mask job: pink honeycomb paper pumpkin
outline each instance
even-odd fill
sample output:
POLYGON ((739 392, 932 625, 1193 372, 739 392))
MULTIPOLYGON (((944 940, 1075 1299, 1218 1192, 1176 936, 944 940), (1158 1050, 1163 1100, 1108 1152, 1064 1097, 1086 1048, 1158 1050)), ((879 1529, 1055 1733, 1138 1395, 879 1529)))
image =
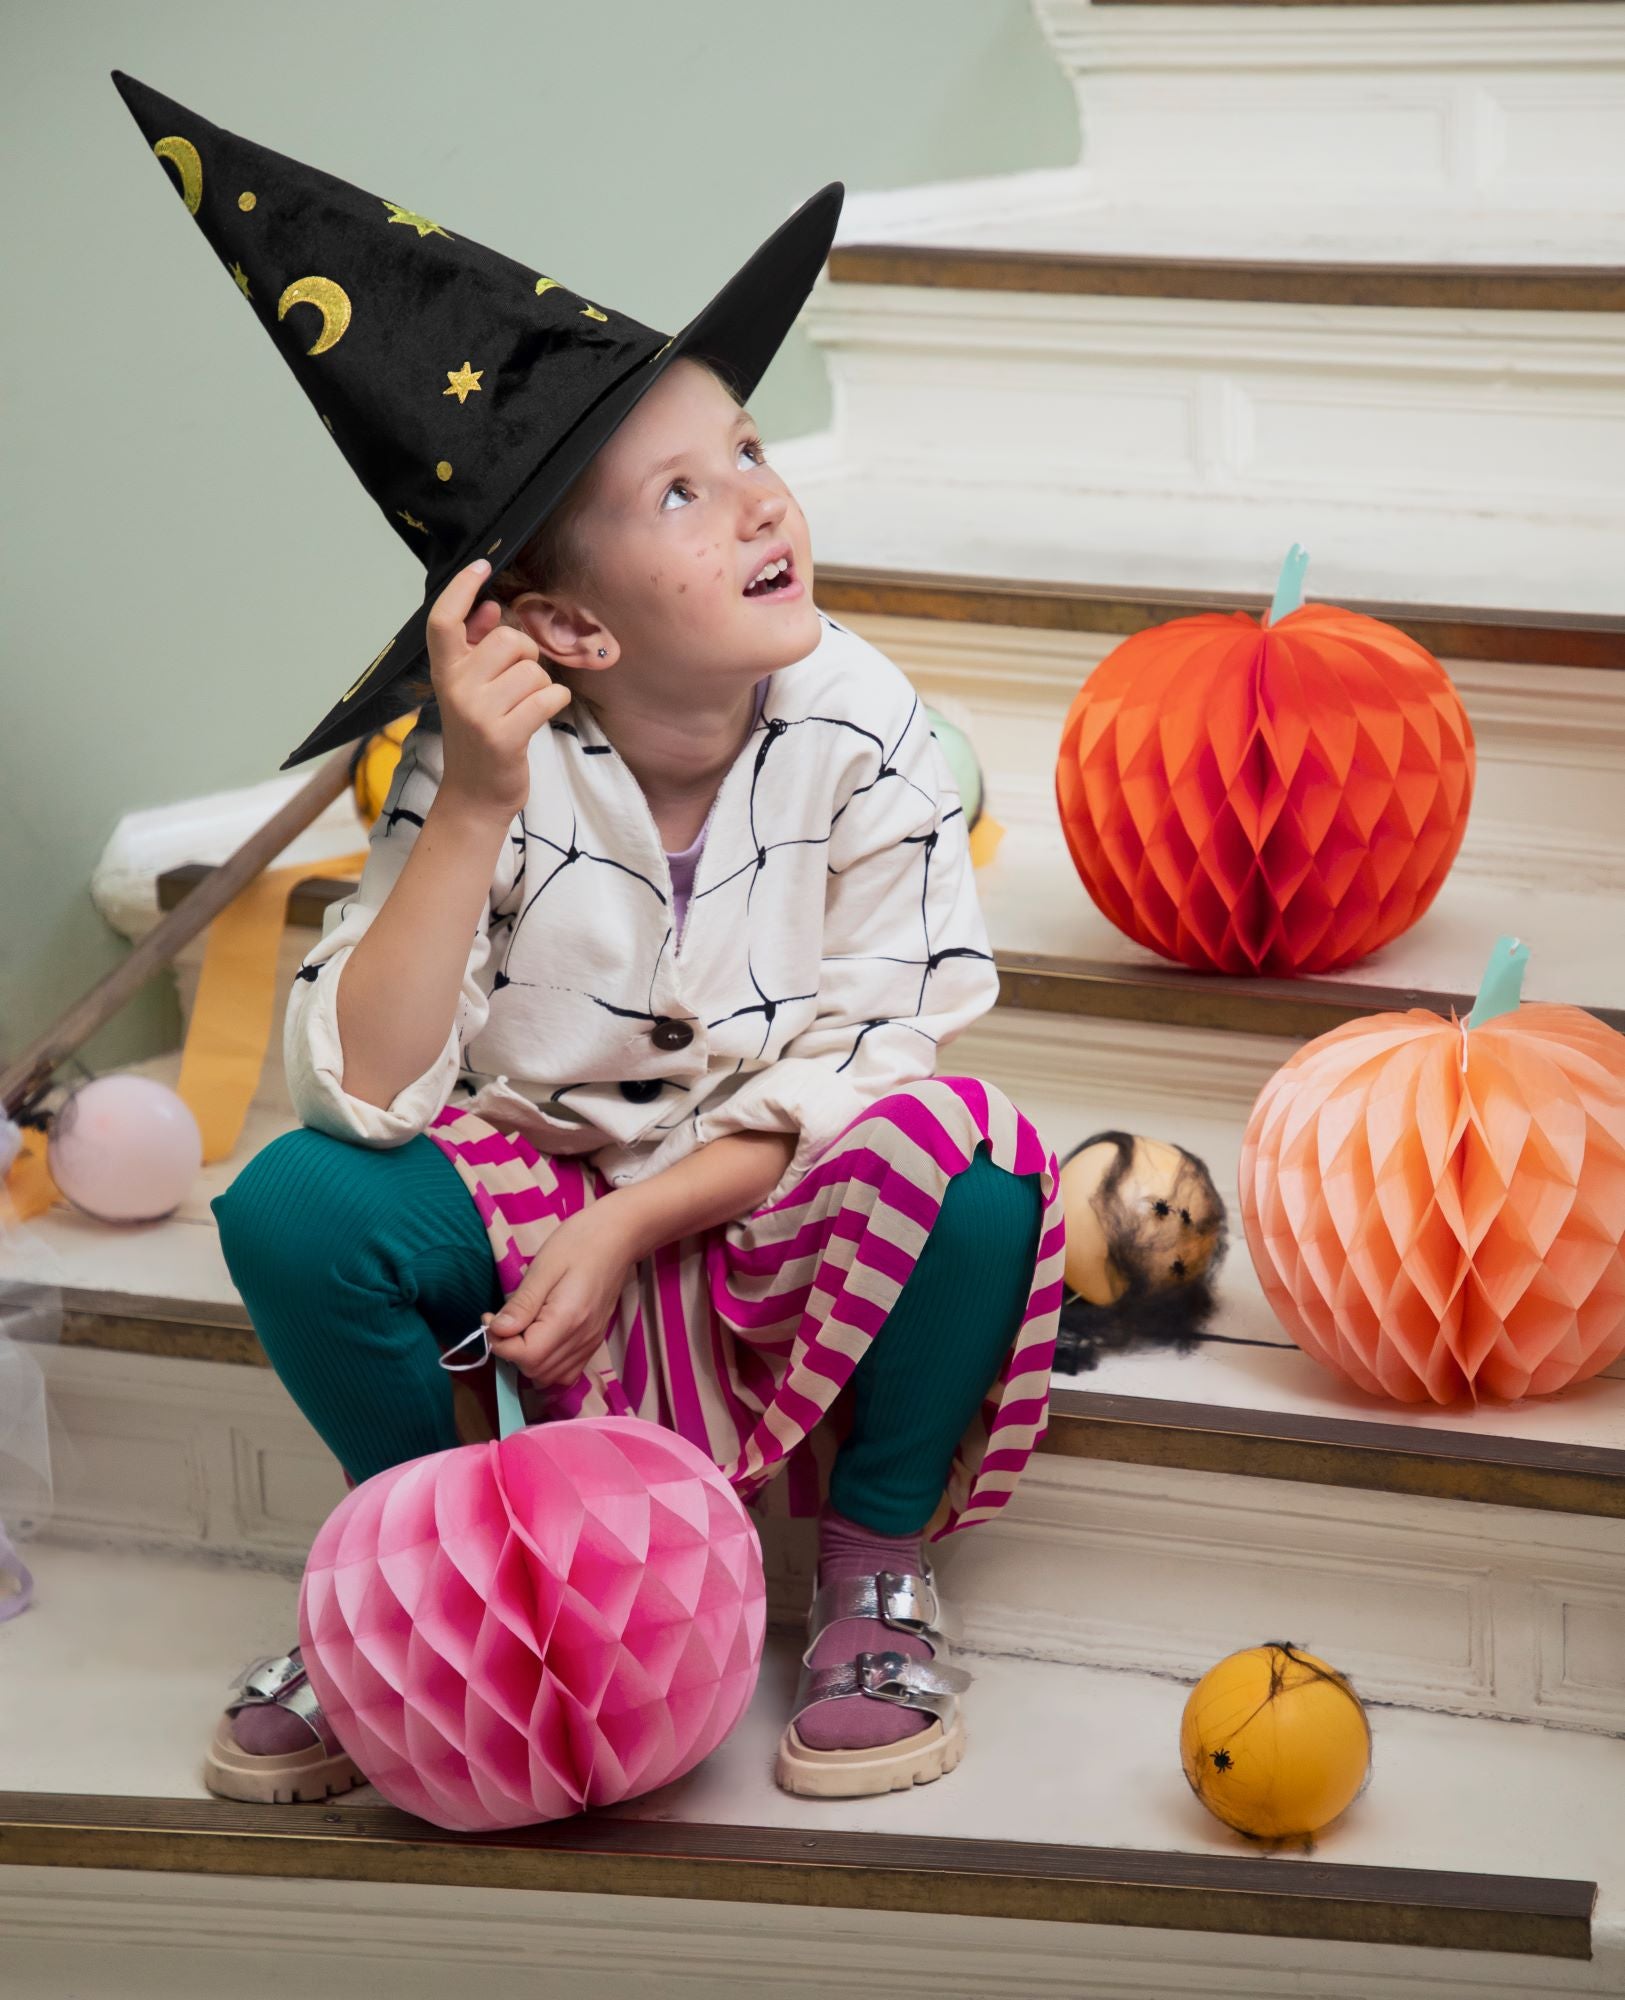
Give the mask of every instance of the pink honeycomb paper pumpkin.
POLYGON ((605 1417, 556 1421, 390 1467, 348 1493, 317 1534, 301 1584, 298 1627, 308 1676, 343 1747, 386 1800, 448 1830, 477 1832, 549 1821, 648 1793, 690 1771, 727 1737, 748 1706, 761 1665, 766 1594, 759 1538, 738 1497, 719 1469, 685 1438, 641 1418, 605 1417))

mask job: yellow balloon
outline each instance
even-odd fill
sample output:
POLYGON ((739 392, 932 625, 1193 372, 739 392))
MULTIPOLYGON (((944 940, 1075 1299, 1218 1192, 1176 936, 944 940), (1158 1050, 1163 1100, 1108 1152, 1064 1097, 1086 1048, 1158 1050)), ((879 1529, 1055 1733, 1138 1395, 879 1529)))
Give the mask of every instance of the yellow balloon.
POLYGON ((1198 1799, 1220 1820, 1249 1837, 1265 1840, 1308 1837, 1332 1823, 1360 1793, 1370 1768, 1371 1738, 1366 1712, 1348 1680, 1325 1662, 1286 1643, 1270 1643, 1231 1654, 1202 1677, 1186 1702, 1181 1729, 1181 1754, 1185 1775, 1198 1799))
POLYGON ((364 824, 370 829, 381 812, 399 761, 401 744, 417 720, 417 710, 394 719, 381 730, 366 738, 357 751, 352 766, 352 788, 358 812, 364 824))

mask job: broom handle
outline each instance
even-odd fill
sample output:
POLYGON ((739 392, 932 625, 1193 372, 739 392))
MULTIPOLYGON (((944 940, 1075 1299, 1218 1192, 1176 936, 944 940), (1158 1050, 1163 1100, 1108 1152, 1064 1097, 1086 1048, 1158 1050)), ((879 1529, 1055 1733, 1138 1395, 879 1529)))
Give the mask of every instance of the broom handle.
POLYGON ((56 1066, 116 1014, 147 980, 168 961, 350 786, 354 745, 337 750, 285 804, 190 892, 55 1024, 0 1071, 0 1105, 8 1116, 49 1083, 56 1066))

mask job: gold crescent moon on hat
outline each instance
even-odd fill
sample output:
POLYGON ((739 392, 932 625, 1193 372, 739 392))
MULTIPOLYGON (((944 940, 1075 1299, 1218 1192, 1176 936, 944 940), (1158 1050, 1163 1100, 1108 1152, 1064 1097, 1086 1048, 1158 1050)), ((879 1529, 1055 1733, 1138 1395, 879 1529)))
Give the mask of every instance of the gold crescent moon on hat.
POLYGON ((350 297, 336 281, 320 276, 310 276, 295 281, 286 288, 278 301, 277 315, 279 322, 295 304, 309 303, 317 307, 323 318, 322 332, 306 353, 313 357, 333 347, 348 328, 352 311, 350 297))
POLYGON ((203 176, 201 158, 192 142, 181 136, 166 136, 154 144, 153 152, 161 159, 170 161, 179 175, 182 198, 190 213, 196 215, 200 202, 203 176))

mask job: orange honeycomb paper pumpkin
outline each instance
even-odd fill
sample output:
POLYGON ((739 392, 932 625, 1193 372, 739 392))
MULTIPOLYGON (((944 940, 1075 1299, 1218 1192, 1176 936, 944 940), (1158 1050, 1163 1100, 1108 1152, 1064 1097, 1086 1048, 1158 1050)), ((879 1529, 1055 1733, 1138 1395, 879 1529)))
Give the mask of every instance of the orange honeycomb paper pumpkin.
POLYGON ((1305 1044, 1264 1087, 1248 1122, 1240 1161, 1240 1203, 1249 1249, 1271 1307, 1302 1349, 1364 1390, 1409 1403, 1546 1394, 1599 1373, 1625 1350, 1625 1037, 1578 1007, 1528 1003, 1483 1019, 1484 996, 1465 1023, 1419 1009, 1360 1018, 1305 1044))
POLYGON ((1187 617, 1138 633, 1114 649, 1091 673, 1066 716, 1056 773, 1056 799, 1069 852, 1088 893, 1104 914, 1132 940, 1194 969, 1248 975, 1322 972, 1353 963, 1404 932, 1430 906, 1462 843, 1476 771, 1473 732, 1458 695, 1438 661, 1416 641, 1377 619, 1325 605, 1297 605, 1303 557, 1295 548, 1270 614, 1261 623, 1244 613, 1187 617))

